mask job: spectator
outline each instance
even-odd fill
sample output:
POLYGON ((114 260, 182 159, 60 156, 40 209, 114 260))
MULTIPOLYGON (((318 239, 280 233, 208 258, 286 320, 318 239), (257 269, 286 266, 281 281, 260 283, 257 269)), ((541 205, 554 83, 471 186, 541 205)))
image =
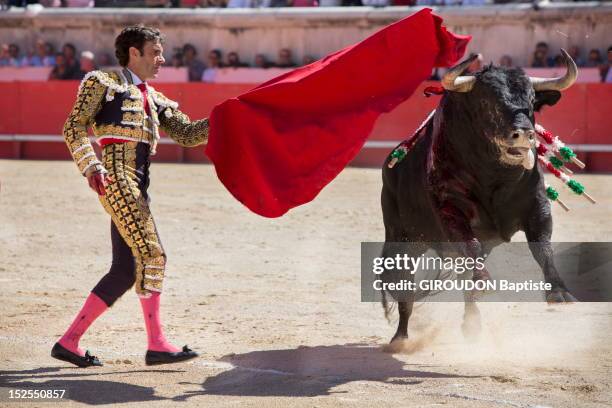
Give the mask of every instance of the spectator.
POLYGON ((99 55, 98 60, 98 65, 101 67, 107 67, 115 65, 114 61, 110 54, 108 53, 103 53, 99 55))
POLYGON ((27 64, 30 66, 54 66, 55 62, 54 50, 52 44, 45 42, 39 39, 36 43, 36 51, 34 55, 28 58, 27 64))
POLYGON ((227 56, 227 66, 234 68, 247 67, 250 66, 246 63, 241 62, 237 53, 235 52, 229 52, 227 56))
POLYGON ((291 5, 294 7, 319 7, 319 1, 317 0, 293 0, 291 5))
MULTIPOLYGON (((78 78, 80 70, 79 62, 76 59, 76 49, 74 45, 70 43, 65 43, 62 48, 62 52, 66 66, 67 71, 66 75, 71 78, 61 78, 64 79, 71 79, 78 78)), ((56 59, 57 62, 57 56, 56 59)))
POLYGON ((361 0, 342 0, 341 3, 342 6, 363 6, 363 4, 361 0))
POLYGON ((253 7, 252 0, 229 0, 226 7, 229 8, 251 8, 253 7))
POLYGON ((198 0, 180 0, 179 4, 174 7, 189 8, 196 8, 200 6, 200 1, 198 0))
POLYGON ((55 59, 55 65, 49 76, 49 80, 64 80, 75 79, 75 73, 71 71, 67 64, 65 55, 62 53, 57 53, 55 59))
POLYGON ((227 3, 227 0, 200 0, 199 4, 201 7, 214 8, 222 8, 226 7, 227 3))
POLYGON ((603 65, 602 64, 601 72, 602 82, 608 83, 612 83, 612 68, 611 70, 612 62, 612 46, 610 46, 607 51, 607 64, 603 65))
POLYGON ((365 6, 376 7, 385 7, 389 5, 389 0, 362 0, 362 4, 365 6))
POLYGON ((208 57, 208 68, 219 68, 223 67, 222 56, 222 52, 218 49, 214 49, 209 52, 208 57))
POLYGON ((64 7, 77 8, 90 7, 94 7, 94 0, 62 0, 64 7))
POLYGON ((188 69, 188 81, 201 81, 202 75, 206 67, 204 63, 200 60, 196 58, 197 54, 196 48, 191 44, 188 43, 183 46, 183 60, 184 64, 188 69))
POLYGON ((273 65, 267 59, 264 54, 257 54, 255 57, 254 63, 254 67, 266 69, 273 65))
POLYGON ((10 44, 3 44, 0 59, 0 66, 4 66, 19 67, 27 65, 27 59, 20 56, 20 50, 17 44, 12 43, 10 44))
POLYGON ((9 48, 8 44, 3 44, 1 45, 0 54, 0 66, 6 66, 8 65, 9 55, 9 48))
POLYGON ((78 79, 83 79, 87 73, 98 69, 95 63, 95 57, 92 51, 84 51, 81 53, 80 64, 80 70, 78 75, 78 79))
POLYGON ((302 65, 308 65, 316 61, 316 60, 313 56, 309 55, 304 55, 302 62, 302 65))
POLYGON ((565 65, 563 56, 560 54, 558 54, 554 57, 553 62, 553 66, 556 67, 562 67, 565 65))
POLYGON ((184 66, 183 61, 183 56, 182 51, 178 50, 180 51, 175 51, 172 57, 169 65, 174 68, 179 68, 184 66))
POLYGON ((584 59, 580 56, 580 49, 578 46, 574 45, 569 48, 568 53, 572 58, 575 62, 578 67, 584 67, 586 63, 584 59))
POLYGON ((536 68, 548 67, 552 67, 554 63, 553 59, 548 56, 549 48, 547 42, 539 42, 536 46, 533 56, 531 67, 536 68))
POLYGON ((19 7, 25 7, 29 4, 34 4, 38 3, 38 0, 8 0, 8 6, 19 7))
POLYGON ((591 49, 589 53, 589 55, 585 65, 587 67, 600 67, 603 62, 603 59, 599 50, 600 49, 591 49))
POLYGON ((291 52, 288 48, 284 48, 279 51, 278 57, 278 61, 276 64, 277 67, 284 68, 289 68, 296 67, 296 65, 292 58, 292 54, 291 52))
POLYGON ((214 49, 209 52, 208 57, 208 67, 204 71, 202 75, 202 81, 207 82, 214 82, 216 75, 216 70, 223 67, 222 58, 222 52, 218 49, 214 49))
POLYGON ((508 68, 512 68, 513 66, 513 62, 512 58, 508 55, 504 55, 500 58, 499 62, 499 66, 508 68))

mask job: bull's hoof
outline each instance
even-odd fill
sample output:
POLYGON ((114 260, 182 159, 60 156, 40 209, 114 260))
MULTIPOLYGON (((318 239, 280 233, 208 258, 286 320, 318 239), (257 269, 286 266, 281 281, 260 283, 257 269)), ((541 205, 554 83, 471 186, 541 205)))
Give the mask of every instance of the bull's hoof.
POLYGON ((550 304, 562 303, 573 303, 578 301, 571 293, 563 289, 558 289, 549 292, 546 297, 546 301, 550 304))
POLYGON ((389 344, 382 346, 382 351, 388 353, 394 354, 403 352, 408 349, 408 336, 403 336, 395 335, 392 339, 389 344))

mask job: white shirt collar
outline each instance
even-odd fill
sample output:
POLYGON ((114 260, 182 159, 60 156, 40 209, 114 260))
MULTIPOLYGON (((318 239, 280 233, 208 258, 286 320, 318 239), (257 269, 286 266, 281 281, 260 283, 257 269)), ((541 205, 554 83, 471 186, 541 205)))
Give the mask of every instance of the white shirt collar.
POLYGON ((133 71, 128 68, 126 68, 130 73, 132 76, 133 84, 137 86, 138 85, 144 82, 144 81, 141 80, 133 71))

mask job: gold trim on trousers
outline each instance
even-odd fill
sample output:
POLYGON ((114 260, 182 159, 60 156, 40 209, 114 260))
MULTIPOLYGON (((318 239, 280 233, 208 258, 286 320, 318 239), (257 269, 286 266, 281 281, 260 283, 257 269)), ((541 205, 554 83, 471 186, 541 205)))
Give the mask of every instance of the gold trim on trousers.
MULTIPOLYGON (((148 183, 148 175, 138 169, 143 167, 137 165, 138 149, 149 149, 148 145, 136 142, 107 144, 103 150, 103 164, 113 181, 106 187, 106 194, 99 197, 100 201, 113 220, 121 236, 130 248, 135 260, 135 290, 140 297, 149 297, 151 291, 161 292, 165 269, 166 256, 160 241, 156 226, 147 201, 146 187, 148 183), (145 176, 147 181, 143 183, 145 176)), ((147 153, 145 170, 148 174, 148 153, 147 153)))

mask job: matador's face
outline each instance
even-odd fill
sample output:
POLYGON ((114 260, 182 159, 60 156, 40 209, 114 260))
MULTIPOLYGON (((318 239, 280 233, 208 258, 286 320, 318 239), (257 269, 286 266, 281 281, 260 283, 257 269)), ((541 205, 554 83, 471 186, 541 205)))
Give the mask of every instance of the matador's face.
POLYGON ((141 54, 139 50, 135 48, 130 48, 130 65, 134 67, 134 71, 140 76, 142 80, 146 80, 156 78, 162 65, 164 64, 165 60, 163 56, 163 47, 159 41, 146 41, 143 47, 143 53, 141 54))

